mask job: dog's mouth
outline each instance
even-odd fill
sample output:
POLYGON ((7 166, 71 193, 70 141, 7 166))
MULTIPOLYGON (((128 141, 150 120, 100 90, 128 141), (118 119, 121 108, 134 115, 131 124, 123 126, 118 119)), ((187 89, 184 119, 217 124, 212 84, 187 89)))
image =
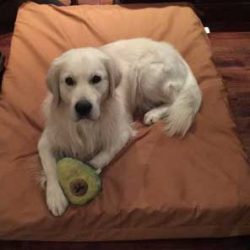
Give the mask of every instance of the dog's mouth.
POLYGON ((85 116, 81 116, 77 114, 76 113, 74 121, 76 122, 85 121, 95 121, 99 119, 99 116, 95 116, 90 113, 91 114, 83 115, 85 116))
POLYGON ((76 115, 75 123, 76 122, 78 122, 83 120, 87 120, 94 121, 94 119, 90 116, 92 115, 88 115, 82 116, 76 115))

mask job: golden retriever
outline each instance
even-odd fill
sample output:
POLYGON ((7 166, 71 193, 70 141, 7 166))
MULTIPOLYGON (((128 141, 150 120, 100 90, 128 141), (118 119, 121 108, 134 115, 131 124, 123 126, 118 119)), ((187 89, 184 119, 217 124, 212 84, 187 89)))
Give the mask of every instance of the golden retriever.
POLYGON ((48 73, 47 80, 49 93, 44 103, 44 107, 47 121, 38 145, 39 153, 46 179, 46 199, 49 210, 56 216, 62 215, 69 204, 57 180, 56 167, 57 159, 64 156, 70 156, 88 162, 100 171, 105 166, 111 161, 114 157, 135 134, 132 124, 132 117, 135 112, 144 112, 144 124, 150 125, 162 119, 166 122, 165 130, 167 135, 172 136, 176 134, 184 136, 190 127, 201 104, 202 95, 196 80, 188 65, 179 53, 169 44, 144 38, 117 41, 98 48, 81 48, 69 50, 53 61, 48 73))

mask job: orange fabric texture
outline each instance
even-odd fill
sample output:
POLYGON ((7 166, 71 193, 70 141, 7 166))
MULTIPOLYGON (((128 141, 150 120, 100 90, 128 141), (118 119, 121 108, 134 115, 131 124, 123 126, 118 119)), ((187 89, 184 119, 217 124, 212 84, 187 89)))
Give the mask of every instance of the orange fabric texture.
MULTIPOLYGON (((111 4, 114 2, 111 0, 78 0, 77 4, 111 4)), ((71 4, 71 0, 61 0, 59 1, 65 4, 65 5, 69 5, 71 4)))
POLYGON ((78 0, 78 4, 111 4, 114 2, 111 0, 78 0))
POLYGON ((19 11, 13 37, 9 63, 4 77, 3 92, 0 101, 0 239, 83 241, 153 239, 171 238, 232 236, 250 233, 250 175, 244 152, 234 130, 235 126, 231 119, 228 111, 222 82, 211 60, 211 53, 206 35, 200 22, 191 9, 187 7, 147 6, 81 6, 59 7, 27 3, 19 11), (83 207, 70 207, 61 218, 52 217, 46 206, 44 192, 38 184, 41 168, 37 151, 37 143, 45 122, 41 113, 41 104, 47 92, 45 77, 51 60, 70 48, 101 45, 121 38, 148 37, 158 40, 171 42, 182 54, 190 65, 198 80, 203 93, 203 105, 190 132, 184 139, 168 138, 164 133, 160 122, 148 128, 137 122, 139 132, 137 138, 105 169, 102 177, 103 189, 101 193, 94 201, 83 207))

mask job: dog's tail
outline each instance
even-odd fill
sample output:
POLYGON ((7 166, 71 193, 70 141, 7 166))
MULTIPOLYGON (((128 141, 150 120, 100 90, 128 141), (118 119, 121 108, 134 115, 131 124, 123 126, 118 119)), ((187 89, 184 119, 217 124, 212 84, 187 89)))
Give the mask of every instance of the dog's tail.
POLYGON ((189 71, 186 81, 184 85, 178 94, 172 105, 169 107, 168 114, 165 119, 166 125, 166 133, 170 136, 177 134, 181 136, 184 136, 191 126, 195 116, 199 109, 201 104, 202 95, 196 80, 192 73, 189 71))

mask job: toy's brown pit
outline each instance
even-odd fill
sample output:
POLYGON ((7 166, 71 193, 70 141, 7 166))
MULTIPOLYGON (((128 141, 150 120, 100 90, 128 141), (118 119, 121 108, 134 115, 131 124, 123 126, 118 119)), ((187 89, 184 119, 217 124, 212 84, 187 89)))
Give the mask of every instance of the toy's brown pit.
POLYGON ((86 193, 88 189, 88 185, 87 182, 82 179, 77 179, 73 180, 70 184, 70 189, 72 194, 76 196, 82 196, 86 193))

